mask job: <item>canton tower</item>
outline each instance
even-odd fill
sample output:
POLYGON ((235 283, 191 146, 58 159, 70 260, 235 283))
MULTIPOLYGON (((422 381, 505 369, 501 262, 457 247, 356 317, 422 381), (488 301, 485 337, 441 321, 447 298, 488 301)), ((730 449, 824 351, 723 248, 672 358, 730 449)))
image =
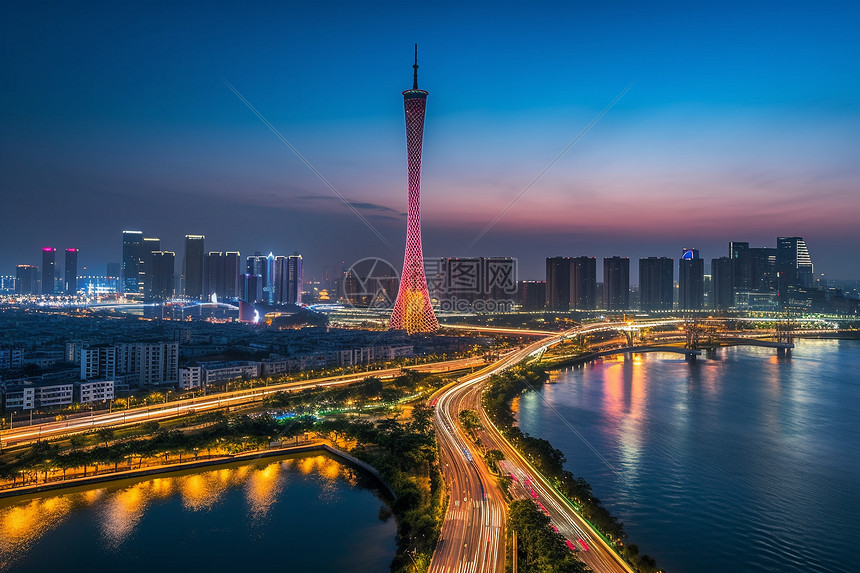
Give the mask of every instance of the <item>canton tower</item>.
POLYGON ((413 66, 413 88, 403 92, 405 111, 408 159, 408 197, 407 230, 404 262, 398 293, 389 324, 391 330, 405 330, 410 334, 422 332, 432 332, 438 330, 439 325, 430 302, 423 261, 420 221, 420 177, 423 131, 427 92, 418 88, 417 43, 415 49, 415 62, 413 66))

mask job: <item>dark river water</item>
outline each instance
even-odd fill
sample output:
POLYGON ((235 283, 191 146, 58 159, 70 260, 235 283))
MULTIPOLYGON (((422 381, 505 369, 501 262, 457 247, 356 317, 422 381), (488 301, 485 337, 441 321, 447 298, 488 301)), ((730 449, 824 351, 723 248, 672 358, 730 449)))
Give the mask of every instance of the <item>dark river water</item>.
POLYGON ((555 373, 554 382, 542 390, 525 394, 517 403, 522 430, 547 439, 566 454, 568 470, 587 479, 609 510, 623 521, 630 538, 670 573, 702 573, 732 571, 860 571, 855 549, 860 541, 860 341, 799 341, 790 359, 777 359, 772 348, 722 348, 715 359, 700 359, 692 365, 676 354, 649 354, 613 359, 555 373))
POLYGON ((361 486, 355 471, 324 455, 264 461, 253 464, 135 482, 120 482, 101 488, 17 501, 0 502, 0 571, 40 572, 111 571, 133 572, 168 571, 267 571, 374 572, 387 571, 394 556, 396 527, 393 518, 384 523, 378 518, 382 504, 375 491, 361 486))

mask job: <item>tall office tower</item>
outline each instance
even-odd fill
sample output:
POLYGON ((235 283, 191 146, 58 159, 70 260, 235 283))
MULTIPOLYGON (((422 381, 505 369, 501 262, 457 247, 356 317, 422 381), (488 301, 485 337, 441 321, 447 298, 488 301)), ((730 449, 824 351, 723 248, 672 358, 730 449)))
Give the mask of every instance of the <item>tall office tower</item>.
POLYGON ((241 296, 244 301, 251 303, 263 302, 262 279, 261 275, 249 274, 243 274, 243 287, 241 296))
POLYGON ((261 257, 262 272, 261 276, 263 281, 262 288, 264 301, 270 304, 275 304, 275 260, 276 258, 271 251, 268 255, 261 257))
POLYGON ((147 282, 149 289, 146 294, 148 298, 159 300, 166 300, 171 298, 174 293, 175 277, 175 253, 168 251, 155 251, 150 254, 149 264, 147 268, 147 282))
POLYGON ((224 257, 224 280, 225 288, 223 297, 233 299, 240 297, 241 291, 240 281, 241 273, 241 256, 239 252, 225 252, 224 257))
POLYGON ((777 237, 777 244, 776 268, 777 272, 777 288, 781 301, 787 293, 802 288, 811 288, 813 281, 813 265, 804 239, 800 237, 777 237))
POLYGON ((39 294, 39 267, 30 265, 17 265, 16 270, 15 293, 23 295, 30 295, 39 294))
POLYGON ((141 262, 143 253, 143 233, 139 231, 123 231, 122 280, 121 292, 128 293, 139 293, 141 286, 139 282, 141 262))
POLYGON ((572 259, 570 270, 570 308, 578 310, 593 310, 596 306, 596 258, 592 257, 580 256, 572 259))
POLYGON ((699 257, 699 253, 697 249, 684 249, 681 259, 679 261, 679 309, 688 310, 702 310, 704 302, 704 260, 699 257))
POLYGON ((733 261, 734 267, 734 287, 736 292, 770 293, 776 291, 776 263, 777 249, 764 247, 760 248, 750 248, 748 242, 730 242, 730 257, 733 261))
POLYGON ((64 283, 64 292, 68 294, 75 294, 77 291, 77 260, 79 250, 74 248, 67 248, 65 251, 65 257, 64 264, 65 268, 64 283))
POLYGON ((405 110, 408 158, 408 200, 406 244, 403 268, 397 298, 390 318, 389 329, 396 330, 405 330, 410 334, 418 332, 432 332, 438 330, 439 325, 431 304, 425 274, 421 241, 420 214, 420 179, 422 144, 427 91, 418 89, 417 43, 416 43, 413 84, 412 89, 403 92, 405 110))
POLYGON ((263 278, 259 275, 244 274, 242 277, 242 301, 253 303, 263 301, 263 278))
POLYGON ((546 259, 546 306, 548 310, 565 311, 569 309, 571 293, 570 277, 571 275, 571 262, 573 260, 569 257, 552 257, 546 259))
POLYGON ((204 260, 205 254, 204 249, 205 235, 185 235, 185 254, 183 264, 183 273, 185 285, 185 296, 196 299, 202 298, 204 289, 204 260))
POLYGON ((286 302, 294 304, 301 305, 302 301, 303 279, 303 259, 300 254, 296 253, 288 257, 287 286, 287 298, 286 302))
POLYGON ((665 257, 640 258, 639 263, 640 307, 643 310, 673 310, 674 276, 673 259, 665 257))
POLYGON ((148 296, 152 289, 152 273, 151 269, 153 253, 161 251, 160 239, 156 238, 144 237, 142 245, 142 258, 139 272, 140 280, 139 282, 142 287, 144 295, 148 296))
POLYGON ((722 310, 730 308, 735 305, 735 300, 734 289, 735 279, 734 275, 735 267, 734 260, 728 257, 712 258, 711 267, 711 271, 713 292, 712 303, 713 308, 722 310))
POLYGON ((209 252, 205 258, 204 269, 204 297, 208 300, 212 294, 216 294, 219 299, 224 297, 224 293, 226 289, 225 282, 224 257, 222 252, 209 252))
POLYGON ((605 257, 603 260, 603 280, 604 308, 608 310, 625 310, 630 307, 629 298, 630 293, 629 270, 629 257, 605 257))
POLYGON ((276 304, 282 304, 286 302, 287 280, 287 257, 283 256, 277 256, 274 258, 273 275, 273 290, 274 294, 273 301, 276 304))
POLYGON ((54 294, 56 248, 48 247, 42 248, 42 268, 41 291, 42 294, 54 294))
POLYGON ((274 277, 272 276, 274 271, 274 256, 271 252, 268 256, 264 256, 258 251, 252 256, 247 257, 246 273, 250 275, 255 275, 259 277, 259 284, 262 295, 257 302, 269 302, 270 284, 274 285, 274 277), (271 270, 269 263, 271 260, 271 270))

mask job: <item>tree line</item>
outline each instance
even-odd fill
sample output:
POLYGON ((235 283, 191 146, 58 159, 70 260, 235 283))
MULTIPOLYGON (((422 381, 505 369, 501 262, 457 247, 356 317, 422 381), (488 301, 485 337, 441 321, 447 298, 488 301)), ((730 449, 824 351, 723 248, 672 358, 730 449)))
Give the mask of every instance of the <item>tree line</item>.
POLYGON ((656 573, 657 565, 653 557, 639 554, 638 545, 625 543, 627 536, 623 524, 604 507, 600 499, 593 494, 591 486, 586 480, 565 469, 566 457, 547 440, 529 435, 518 427, 511 408, 511 401, 525 390, 541 388, 548 379, 545 369, 532 365, 519 365, 491 378, 483 395, 483 405, 488 414, 508 440, 546 477, 550 480, 561 493, 576 503, 582 516, 607 538, 616 544, 620 553, 641 573, 656 573))

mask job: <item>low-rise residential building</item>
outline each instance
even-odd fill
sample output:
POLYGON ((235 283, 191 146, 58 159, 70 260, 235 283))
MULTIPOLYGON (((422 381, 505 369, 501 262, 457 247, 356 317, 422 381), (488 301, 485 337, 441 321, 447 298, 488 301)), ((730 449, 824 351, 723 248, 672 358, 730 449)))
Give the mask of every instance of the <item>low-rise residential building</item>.
POLYGON ((65 352, 62 350, 56 349, 58 350, 44 350, 28 353, 24 358, 24 364, 33 364, 43 369, 49 368, 60 362, 65 361, 65 352))
POLYGON ((74 400, 74 383, 64 383, 62 384, 56 384, 36 386, 36 407, 43 408, 50 408, 72 404, 74 400))
POLYGON ((217 382, 242 378, 245 379, 258 378, 260 375, 260 363, 251 361, 233 361, 229 362, 214 362, 201 364, 202 372, 202 380, 204 384, 208 386, 217 382))
POLYGON ((182 390, 188 390, 201 387, 202 381, 202 368, 199 366, 191 366, 187 367, 181 367, 179 370, 179 388, 182 390))
POLYGON ((3 397, 4 410, 31 410, 35 408, 35 403, 36 397, 35 388, 31 385, 17 385, 4 388, 3 397))
POLYGON ((77 402, 81 404, 113 400, 115 396, 115 385, 113 380, 91 380, 87 381, 82 381, 74 383, 74 397, 77 402))
POLYGON ((17 348, 2 348, 0 351, 0 370, 5 370, 19 368, 23 366, 24 362, 24 350, 17 348))

